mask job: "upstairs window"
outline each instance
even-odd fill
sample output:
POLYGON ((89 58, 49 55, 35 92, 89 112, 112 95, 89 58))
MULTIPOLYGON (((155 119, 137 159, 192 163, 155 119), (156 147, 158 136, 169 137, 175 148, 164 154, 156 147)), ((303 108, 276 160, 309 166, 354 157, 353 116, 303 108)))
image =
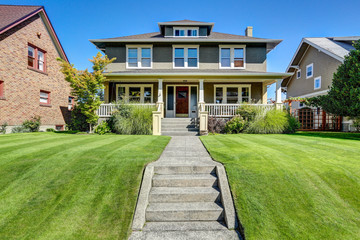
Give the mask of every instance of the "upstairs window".
POLYGON ((313 63, 306 66, 306 78, 309 78, 313 77, 313 63))
POLYGON ((185 47, 179 46, 174 46, 173 57, 174 55, 173 64, 174 68, 198 68, 198 55, 199 51, 198 50, 198 46, 183 46, 185 47))
POLYGON ((198 35, 199 29, 197 28, 174 28, 174 31, 173 36, 178 37, 198 37, 198 35))
POLYGON ((297 72, 297 79, 300 79, 301 77, 301 69, 298 69, 297 72))
POLYGON ((245 47, 243 46, 220 46, 220 63, 219 61, 220 68, 238 68, 242 69, 245 68, 245 47))
POLYGON ((32 45, 28 45, 28 67, 34 69, 44 72, 45 72, 46 68, 45 60, 46 58, 46 52, 32 45))
POLYGON ((321 87, 321 77, 318 77, 314 79, 314 90, 320 89, 321 87))
POLYGON ((74 106, 74 97, 70 96, 68 98, 68 110, 72 110, 74 106))
POLYGON ((51 104, 50 103, 50 92, 46 91, 40 90, 40 104, 47 105, 51 104))
POLYGON ((152 66, 152 46, 127 46, 127 68, 151 68, 152 66))

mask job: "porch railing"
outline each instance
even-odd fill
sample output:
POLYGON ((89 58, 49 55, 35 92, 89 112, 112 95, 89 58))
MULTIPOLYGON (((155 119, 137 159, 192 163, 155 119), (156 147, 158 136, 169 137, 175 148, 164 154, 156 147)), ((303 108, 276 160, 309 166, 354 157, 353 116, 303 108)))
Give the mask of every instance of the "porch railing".
POLYGON ((236 115, 236 110, 242 106, 248 105, 255 106, 261 108, 266 108, 271 109, 275 107, 273 104, 205 104, 205 112, 206 110, 209 114, 209 116, 218 117, 232 117, 236 115))
MULTIPOLYGON (((100 117, 111 117, 111 115, 116 108, 117 104, 111 103, 107 103, 109 104, 101 104, 98 110, 97 111, 97 115, 100 117)), ((142 103, 144 104, 138 103, 140 104, 126 104, 129 105, 134 105, 146 107, 151 108, 155 107, 157 105, 154 103, 142 103)))

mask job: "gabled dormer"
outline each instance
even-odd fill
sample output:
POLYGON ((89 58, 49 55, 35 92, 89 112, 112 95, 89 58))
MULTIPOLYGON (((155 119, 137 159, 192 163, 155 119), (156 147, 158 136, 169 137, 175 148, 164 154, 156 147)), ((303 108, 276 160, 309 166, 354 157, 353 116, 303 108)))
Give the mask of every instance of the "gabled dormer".
POLYGON ((176 21, 162 22, 158 23, 161 35, 165 37, 174 37, 179 38, 190 37, 194 38, 201 37, 208 37, 211 33, 214 23, 196 21, 188 20, 179 20, 181 21, 176 21))

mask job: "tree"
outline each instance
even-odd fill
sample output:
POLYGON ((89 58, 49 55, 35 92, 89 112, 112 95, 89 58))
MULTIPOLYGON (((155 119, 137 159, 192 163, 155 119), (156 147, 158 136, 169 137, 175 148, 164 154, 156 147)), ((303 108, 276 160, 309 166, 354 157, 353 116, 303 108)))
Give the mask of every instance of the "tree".
POLYGON ((320 96, 311 98, 308 99, 308 105, 310 105, 323 108, 326 112, 341 116, 347 116, 353 118, 360 116, 360 40, 356 41, 358 42, 354 42, 355 49, 350 51, 350 52, 345 58, 344 62, 338 68, 336 73, 334 73, 332 84, 329 91, 327 95, 320 96))
POLYGON ((93 63, 93 72, 89 72, 88 70, 77 70, 74 65, 67 62, 62 59, 58 59, 61 63, 61 71, 65 76, 65 80, 69 82, 78 107, 82 111, 80 112, 86 116, 86 121, 89 125, 90 132, 92 132, 92 126, 97 124, 98 118, 96 112, 102 102, 101 101, 98 93, 104 88, 104 82, 106 78, 103 74, 106 66, 115 60, 115 58, 110 60, 106 55, 104 56, 99 52, 92 60, 88 60, 93 63))

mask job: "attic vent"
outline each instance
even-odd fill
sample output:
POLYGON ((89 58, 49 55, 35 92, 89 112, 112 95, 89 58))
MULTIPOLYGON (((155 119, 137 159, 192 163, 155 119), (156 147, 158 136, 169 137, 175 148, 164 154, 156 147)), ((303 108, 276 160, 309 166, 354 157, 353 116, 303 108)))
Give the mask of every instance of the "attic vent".
POLYGON ((248 26, 245 31, 245 36, 252 37, 253 35, 253 27, 252 26, 248 26))

